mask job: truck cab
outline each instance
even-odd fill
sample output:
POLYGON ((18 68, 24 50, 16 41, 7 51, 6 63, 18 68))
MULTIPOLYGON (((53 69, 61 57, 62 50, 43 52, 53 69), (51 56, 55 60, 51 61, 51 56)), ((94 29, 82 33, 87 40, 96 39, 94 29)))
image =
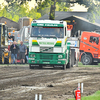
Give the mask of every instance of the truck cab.
POLYGON ((69 61, 68 57, 69 59, 69 48, 67 48, 67 23, 64 21, 58 21, 54 20, 56 21, 48 20, 33 20, 31 26, 31 32, 29 40, 29 64, 30 68, 34 68, 34 66, 38 66, 41 67, 47 65, 49 65, 55 67, 64 67, 62 68, 66 69, 66 65, 67 65, 69 61))
POLYGON ((100 62, 100 34, 95 32, 82 32, 80 43, 80 54, 81 62, 84 64, 82 65, 87 65, 96 64, 100 62))

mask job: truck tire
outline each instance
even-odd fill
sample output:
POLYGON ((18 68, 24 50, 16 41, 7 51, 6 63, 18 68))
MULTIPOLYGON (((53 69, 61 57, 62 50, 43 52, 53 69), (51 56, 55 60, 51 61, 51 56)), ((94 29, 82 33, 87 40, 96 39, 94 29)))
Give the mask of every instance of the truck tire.
POLYGON ((9 58, 8 59, 10 65, 11 63, 11 54, 9 54, 9 58))
POLYGON ((4 54, 2 54, 2 63, 3 65, 5 61, 4 54))
POLYGON ((64 64, 63 67, 64 70, 66 70, 66 64, 64 64))
POLYGON ((42 65, 38 65, 40 66, 37 68, 42 69, 42 65))
POLYGON ((67 65, 67 68, 71 68, 71 66, 70 61, 67 65))
POLYGON ((8 58, 4 58, 4 64, 9 64, 9 56, 8 58))
POLYGON ((83 55, 81 59, 82 64, 85 65, 91 65, 92 63, 92 57, 89 55, 83 55))
POLYGON ((72 67, 71 56, 72 58, 71 54, 71 50, 70 48, 69 57, 69 61, 67 65, 67 68, 71 68, 72 67))
POLYGON ((29 64, 29 68, 32 69, 34 69, 34 65, 33 67, 32 64, 29 64))
POLYGON ((70 56, 70 67, 74 67, 73 66, 75 63, 75 49, 71 49, 70 56))
POLYGON ((2 64, 2 56, 0 54, 0 64, 2 64))

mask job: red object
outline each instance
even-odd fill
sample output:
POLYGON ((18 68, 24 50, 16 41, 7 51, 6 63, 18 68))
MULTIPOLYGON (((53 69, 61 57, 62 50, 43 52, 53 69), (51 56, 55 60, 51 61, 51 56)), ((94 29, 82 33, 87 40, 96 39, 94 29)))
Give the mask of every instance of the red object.
POLYGON ((75 91, 75 100, 81 100, 81 93, 79 89, 75 91))
POLYGON ((8 45, 8 49, 10 52, 10 45, 8 45))

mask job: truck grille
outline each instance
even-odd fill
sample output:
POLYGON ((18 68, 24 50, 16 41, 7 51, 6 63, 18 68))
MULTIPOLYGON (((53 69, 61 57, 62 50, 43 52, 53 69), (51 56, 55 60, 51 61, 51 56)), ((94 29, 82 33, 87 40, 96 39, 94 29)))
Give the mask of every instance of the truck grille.
POLYGON ((45 55, 40 55, 40 59, 43 59, 48 60, 46 59, 51 60, 53 59, 53 55, 47 55, 43 54, 45 55))
POLYGON ((53 52, 53 47, 40 47, 40 52, 50 52, 48 53, 53 52))

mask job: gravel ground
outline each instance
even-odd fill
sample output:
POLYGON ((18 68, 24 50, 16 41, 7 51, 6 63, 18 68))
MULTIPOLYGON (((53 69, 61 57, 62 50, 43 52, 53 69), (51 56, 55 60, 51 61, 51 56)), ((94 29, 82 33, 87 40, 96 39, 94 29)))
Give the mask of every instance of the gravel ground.
POLYGON ((76 88, 78 83, 80 82, 84 83, 84 94, 83 92, 82 96, 87 96, 91 94, 92 94, 98 90, 100 90, 100 68, 98 67, 75 67, 68 69, 64 70, 55 68, 56 69, 51 68, 35 69, 29 69, 29 66, 27 65, 0 65, 0 100, 34 100, 35 96, 35 94, 42 94, 42 100, 68 100, 68 98, 73 98, 73 89, 75 89, 76 88))

